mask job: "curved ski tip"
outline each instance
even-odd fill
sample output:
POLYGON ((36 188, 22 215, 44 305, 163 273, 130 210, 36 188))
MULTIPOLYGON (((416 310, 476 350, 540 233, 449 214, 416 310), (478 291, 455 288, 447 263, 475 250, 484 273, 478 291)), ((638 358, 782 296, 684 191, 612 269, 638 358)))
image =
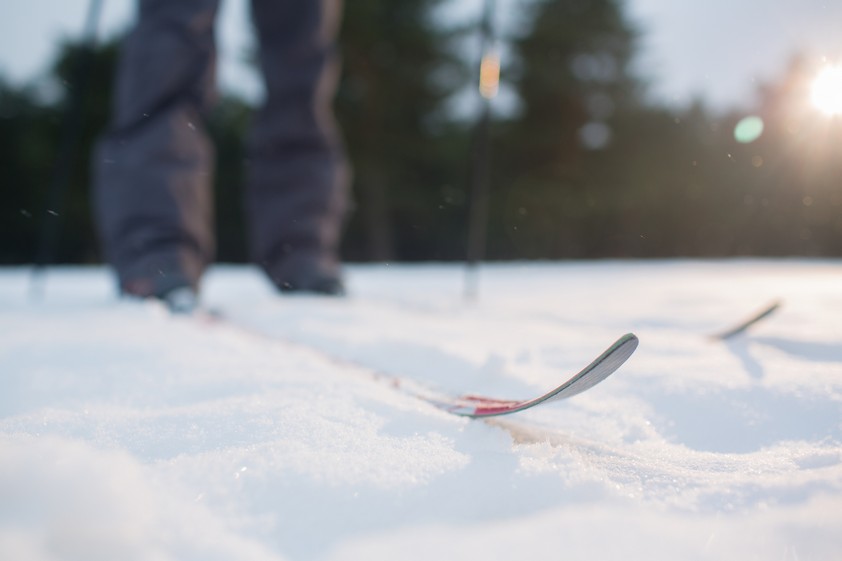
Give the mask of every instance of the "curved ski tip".
MULTIPOLYGON (((639 338, 633 333, 627 333, 619 338, 609 347, 580 372, 581 375, 598 367, 605 364, 610 364, 605 377, 617 369, 634 354, 639 344, 639 338)), ((603 365, 602 370, 606 371, 603 365)))
POLYGON ((783 299, 775 299, 770 302, 764 307, 760 309, 752 315, 743 320, 742 322, 722 331, 708 335, 709 339, 715 341, 724 341, 743 333, 747 331, 752 327, 772 314, 782 307, 783 303, 783 299))
POLYGON ((608 349, 604 353, 601 358, 607 358, 610 356, 620 360, 617 368, 630 357, 636 350, 640 342, 638 337, 633 333, 627 333, 621 337, 608 349))
POLYGON ((628 333, 619 338, 614 346, 622 346, 627 345, 634 349, 639 345, 639 338, 633 333, 628 333))

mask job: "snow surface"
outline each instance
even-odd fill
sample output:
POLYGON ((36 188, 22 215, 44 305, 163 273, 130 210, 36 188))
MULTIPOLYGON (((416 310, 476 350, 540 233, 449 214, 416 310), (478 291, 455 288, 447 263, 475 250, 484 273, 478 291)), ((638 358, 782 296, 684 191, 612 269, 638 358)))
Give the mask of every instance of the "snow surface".
POLYGON ((54 269, 49 274, 45 299, 30 301, 28 269, 0 269, 0 560, 427 560, 431 559, 700 560, 834 560, 842 555, 842 261, 736 260, 491 265, 482 269, 479 301, 463 300, 463 269, 448 265, 349 267, 350 298, 278 297, 254 268, 217 266, 205 280, 205 301, 230 319, 219 323, 171 316, 154 304, 117 300, 108 271, 102 268, 54 269), (374 379, 374 372, 406 377, 444 391, 528 398, 559 383, 627 331, 639 335, 641 347, 623 368, 599 386, 570 400, 486 423, 452 416, 374 379), (778 312, 730 342, 713 341, 706 335, 724 329, 778 298, 784 303, 778 312))

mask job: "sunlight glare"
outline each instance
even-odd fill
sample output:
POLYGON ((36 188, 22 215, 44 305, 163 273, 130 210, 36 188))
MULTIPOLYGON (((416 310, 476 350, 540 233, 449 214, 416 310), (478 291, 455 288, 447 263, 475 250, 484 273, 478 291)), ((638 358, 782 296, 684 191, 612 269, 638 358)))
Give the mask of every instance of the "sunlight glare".
POLYGON ((822 70, 814 81, 811 90, 811 99, 814 105, 821 111, 830 116, 842 114, 842 66, 829 66, 822 70))
POLYGON ((481 62, 479 89, 482 96, 487 99, 491 99, 495 97, 498 91, 500 75, 500 59, 496 49, 492 49, 484 55, 481 62))

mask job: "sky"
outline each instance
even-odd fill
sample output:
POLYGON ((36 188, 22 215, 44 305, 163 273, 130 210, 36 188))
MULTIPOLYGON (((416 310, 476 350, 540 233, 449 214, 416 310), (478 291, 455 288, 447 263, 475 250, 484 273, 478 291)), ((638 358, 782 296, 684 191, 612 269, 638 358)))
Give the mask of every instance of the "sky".
MULTIPOLYGON (((650 82, 650 95, 656 100, 682 107, 698 97, 714 108, 748 106, 759 82, 773 80, 780 75, 791 57, 798 52, 829 61, 842 61, 842 34, 838 31, 842 16, 842 2, 830 0, 722 0, 626 0, 628 17, 642 32, 640 53, 637 63, 638 72, 650 82)), ((4 17, 0 19, 0 74, 17 83, 31 82, 45 72, 61 37, 78 36, 83 26, 89 0, 30 0, 13 3, 7 0, 4 17)), ((220 81, 223 88, 254 99, 261 95, 260 79, 242 63, 243 54, 251 43, 248 21, 248 2, 244 0, 226 0, 223 5, 218 33, 220 46, 220 81)), ((134 2, 127 0, 105 2, 100 29, 104 36, 128 26, 134 15, 134 2)), ((450 0, 453 16, 469 20, 479 15, 483 0, 450 0)), ((498 0, 498 20, 504 22, 514 18, 527 0, 498 0)))

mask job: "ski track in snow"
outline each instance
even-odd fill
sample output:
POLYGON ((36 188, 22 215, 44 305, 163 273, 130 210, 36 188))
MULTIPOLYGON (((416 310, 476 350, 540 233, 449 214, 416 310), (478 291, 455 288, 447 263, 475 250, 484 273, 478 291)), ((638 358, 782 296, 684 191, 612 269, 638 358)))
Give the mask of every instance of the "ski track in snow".
POLYGON ((28 301, 29 270, 0 268, 0 558, 19 560, 147 560, 553 559, 832 560, 842 552, 842 262, 744 259, 721 261, 601 262, 486 265, 481 271, 479 301, 462 300, 462 268, 450 265, 349 267, 350 298, 278 297, 253 268, 224 266, 213 268, 205 283, 205 302, 229 319, 221 323, 170 316, 157 305, 115 300, 109 275, 104 268, 58 268, 50 272, 44 301, 28 301), (617 373, 585 394, 510 417, 479 421, 452 416, 373 378, 378 375, 405 377, 440 391, 517 398, 535 396, 576 372, 618 336, 630 330, 641 338, 640 349, 617 373), (725 342, 708 338, 780 298, 783 307, 745 333, 725 342))

